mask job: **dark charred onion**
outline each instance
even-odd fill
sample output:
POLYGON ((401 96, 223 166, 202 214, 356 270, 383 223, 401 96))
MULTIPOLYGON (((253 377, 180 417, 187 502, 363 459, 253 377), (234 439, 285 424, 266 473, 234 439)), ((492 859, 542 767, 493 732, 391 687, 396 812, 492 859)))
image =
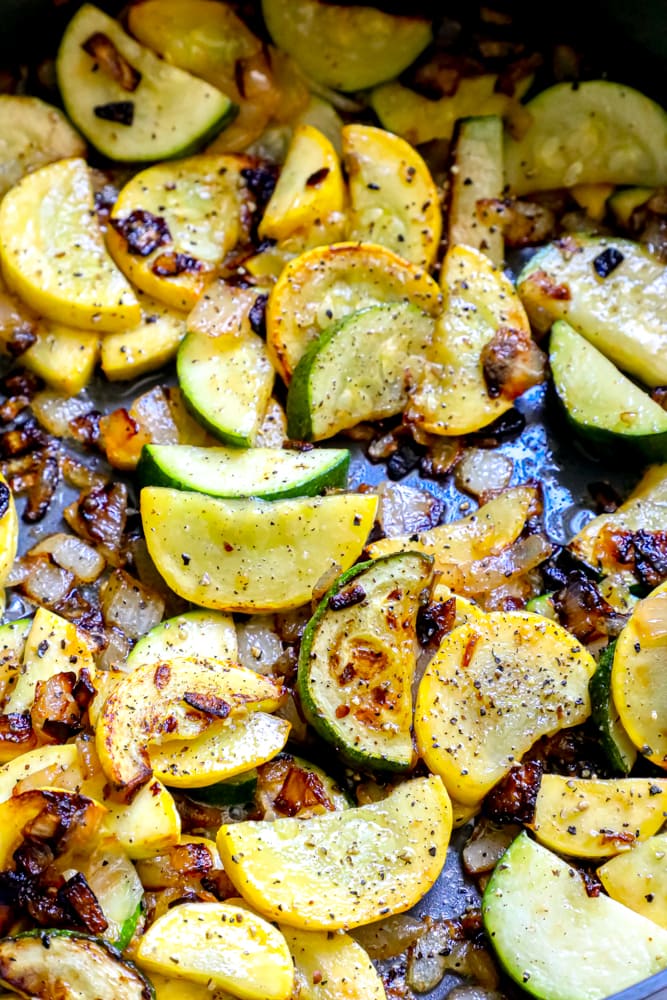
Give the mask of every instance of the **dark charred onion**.
POLYGON ((546 357, 526 331, 501 326, 482 350, 481 359, 484 377, 490 398, 500 397, 512 401, 533 386, 542 383, 546 377, 546 357))
POLYGON ((529 823, 533 820, 536 802, 543 771, 542 763, 530 760, 512 768, 510 772, 489 792, 484 801, 484 812, 490 819, 502 824, 513 823, 529 823))
POLYGON ((575 569, 569 575, 565 586, 553 594, 553 603, 561 623, 582 642, 588 642, 595 638, 603 636, 617 636, 627 622, 628 616, 617 611, 603 598, 596 584, 580 571, 575 569))

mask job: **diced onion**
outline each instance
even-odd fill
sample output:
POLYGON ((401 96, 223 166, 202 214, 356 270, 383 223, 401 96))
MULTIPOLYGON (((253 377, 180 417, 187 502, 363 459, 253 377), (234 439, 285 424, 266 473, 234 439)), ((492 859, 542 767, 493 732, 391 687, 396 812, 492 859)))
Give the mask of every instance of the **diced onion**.
POLYGON ((282 643, 276 632, 272 616, 268 615, 257 615, 251 617, 248 621, 237 626, 239 661, 242 665, 263 674, 270 674, 274 666, 283 653, 282 643))
POLYGON ((424 922, 406 914, 400 914, 388 918, 384 920, 354 929, 352 935, 364 948, 373 960, 380 960, 392 958, 401 954, 416 943, 428 927, 424 922))
POLYGON ((118 628, 132 639, 138 639, 161 621, 164 611, 164 602, 161 597, 122 570, 118 569, 114 571, 100 591, 100 605, 106 623, 118 628))
POLYGON ((439 523, 443 507, 442 502, 430 492, 399 484, 383 481, 377 486, 377 492, 380 498, 377 519, 385 535, 391 537, 404 534, 410 534, 427 530, 439 523))
POLYGON ((30 550, 29 555, 44 553, 51 555, 55 563, 64 569, 70 571, 80 582, 92 582, 100 576, 105 567, 105 562, 102 556, 91 546, 76 536, 64 533, 56 533, 45 538, 30 550))
POLYGON ((513 463, 508 457, 496 451, 472 448, 467 450, 457 467, 455 477, 458 488, 476 497, 491 491, 505 488, 510 482, 513 470, 513 463))
POLYGON ((77 396, 69 397, 55 391, 47 389, 36 394, 31 403, 34 414, 41 426, 49 433, 61 438, 71 437, 69 424, 71 420, 90 412, 94 406, 84 391, 77 396))
POLYGON ((464 848, 462 856, 465 869, 470 875, 478 875, 492 870, 512 841, 521 831, 521 827, 511 824, 501 826, 490 821, 482 819, 476 826, 470 839, 464 848))
POLYGON ((54 563, 46 553, 29 559, 29 572, 26 578, 22 583, 22 587, 25 593, 31 600, 40 605, 54 605, 65 598, 74 585, 74 575, 70 572, 54 563))

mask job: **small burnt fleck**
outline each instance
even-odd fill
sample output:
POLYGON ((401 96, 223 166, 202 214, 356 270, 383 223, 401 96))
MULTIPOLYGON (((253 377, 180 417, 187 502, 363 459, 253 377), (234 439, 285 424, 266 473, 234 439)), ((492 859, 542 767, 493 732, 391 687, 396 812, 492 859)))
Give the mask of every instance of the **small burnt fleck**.
POLYGON ((96 117, 102 120, 108 121, 130 127, 133 124, 134 118, 135 105, 133 101, 118 101, 94 106, 93 112, 96 117))
POLYGON ((119 219, 111 217, 110 222, 113 228, 126 240, 128 253, 139 256, 148 256, 159 247, 171 242, 171 235, 165 219, 146 210, 140 209, 135 209, 126 217, 119 219))
POLYGON ((257 296, 248 314, 249 322, 252 329, 256 334, 264 337, 266 334, 266 307, 268 300, 268 294, 264 293, 257 296))
POLYGON ((307 188, 319 187, 324 180, 326 179, 330 172, 330 168, 326 167, 323 167, 313 172, 307 179, 305 183, 307 188))
POLYGON ((178 252, 167 252, 161 254, 153 263, 151 269, 154 274, 159 277, 175 277, 185 273, 193 274, 203 271, 203 263, 199 260, 189 255, 178 252))
POLYGON ((361 603, 366 597, 366 592, 360 584, 355 584, 332 595, 329 599, 328 605, 330 609, 335 611, 344 609, 361 603))
POLYGON ((10 490, 4 483, 0 483, 0 518, 2 518, 8 511, 10 503, 10 490))
POLYGON ((598 255, 593 261, 593 267, 598 276, 603 279, 609 276, 624 260, 624 255, 615 247, 608 247, 598 255))

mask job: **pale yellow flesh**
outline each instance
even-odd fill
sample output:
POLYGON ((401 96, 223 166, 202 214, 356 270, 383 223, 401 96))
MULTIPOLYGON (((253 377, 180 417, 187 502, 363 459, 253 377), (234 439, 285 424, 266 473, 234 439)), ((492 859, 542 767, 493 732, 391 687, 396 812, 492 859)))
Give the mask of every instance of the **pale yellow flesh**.
POLYGON ((246 910, 226 903, 197 903, 183 903, 158 918, 141 938, 137 952, 137 961, 144 969, 223 988, 244 1000, 290 1000, 294 981, 294 973, 291 957, 284 937, 272 924, 246 910))
POLYGON ((343 127, 343 159, 349 181, 350 205, 347 238, 382 244, 413 263, 427 268, 432 265, 438 250, 442 227, 442 219, 438 192, 424 159, 405 140, 385 130, 366 125, 354 124, 343 127))
POLYGON ((441 280, 446 306, 437 323, 431 346, 426 353, 427 364, 424 377, 413 398, 410 412, 424 429, 435 434, 454 435, 472 432, 484 427, 512 407, 514 402, 501 394, 494 398, 489 393, 482 362, 482 351, 500 328, 511 328, 530 337, 530 329, 524 309, 510 282, 500 270, 494 269, 486 256, 470 247, 454 246, 449 249, 443 265, 441 280))
POLYGON ((302 1000, 358 1000, 362 997, 366 1000, 387 1000, 382 980, 364 949, 348 934, 329 934, 324 932, 306 931, 279 924, 291 953, 295 967, 295 984, 298 997, 302 1000))
POLYGON ((652 836, 663 825, 667 806, 667 779, 626 778, 622 779, 572 779, 558 775, 545 774, 542 778, 535 806, 535 813, 531 825, 539 841, 551 849, 567 855, 590 858, 608 857, 630 849, 634 842, 652 836))
POLYGON ((136 327, 105 336, 101 343, 101 367, 106 377, 111 381, 130 380, 162 367, 175 357, 178 347, 186 333, 186 319, 184 313, 165 305, 142 293, 137 293, 142 311, 141 321, 136 327))
POLYGON ((667 930, 667 834, 663 833, 652 837, 634 846, 631 850, 608 861, 596 871, 606 891, 612 898, 660 925, 667 930))
POLYGON ((404 912, 420 899, 437 879, 444 862, 452 824, 451 804, 440 778, 432 776, 402 783, 384 800, 362 807, 305 819, 280 819, 271 823, 250 821, 221 826, 216 840, 226 871, 247 902, 263 915, 299 929, 329 930, 359 926, 390 914, 404 912))
MULTIPOLYGON (((0 519, 0 587, 4 585, 15 558, 18 546, 18 519, 13 494, 9 492, 7 509, 0 519)), ((7 486, 4 476, 0 475, 0 485, 7 486)))
POLYGON ((86 156, 86 144, 59 109, 35 97, 2 94, 0 100, 0 198, 25 175, 48 163, 64 158, 86 156))
POLYGON ((150 748, 149 755, 154 775, 169 786, 183 788, 203 787, 234 776, 262 764, 276 756, 285 747, 291 728, 290 723, 279 717, 260 712, 254 712, 249 715, 214 723, 204 734, 189 741, 171 741, 163 746, 157 745, 150 748))
MULTIPOLYGON (((100 353, 100 338, 97 333, 76 329, 44 320, 38 329, 36 342, 21 354, 21 363, 43 379, 51 387, 68 396, 75 396, 90 382, 100 353)), ((106 341, 123 334, 109 334, 103 339, 106 341)))
POLYGON ((95 215, 92 186, 87 165, 82 159, 73 158, 48 165, 24 177, 3 200, 0 206, 0 259, 7 284, 34 310, 57 323, 102 332, 112 332, 140 322, 140 306, 128 282, 107 254, 95 215))
POLYGON ((162 622, 139 640, 130 653, 125 665, 119 668, 130 671, 144 663, 157 663, 166 658, 210 655, 220 660, 236 660, 238 656, 238 645, 235 623, 231 616, 214 612, 195 611, 185 613, 162 622))
POLYGON ((450 173, 451 188, 448 227, 448 245, 466 245, 483 252, 495 266, 502 267, 504 259, 504 240, 502 230, 498 224, 486 224, 478 215, 478 201, 485 199, 501 199, 503 190, 502 147, 503 127, 501 118, 497 116, 487 116, 482 118, 474 118, 460 124, 455 153, 455 161, 450 173))
POLYGON ((160 573, 175 592, 202 606, 229 611, 271 611, 296 607, 311 599, 314 588, 324 574, 334 569, 344 571, 358 558, 372 526, 378 498, 370 495, 334 495, 321 498, 274 501, 230 501, 164 488, 145 488, 141 494, 141 513, 148 549, 160 573))
POLYGON ((433 772, 441 775, 452 797, 464 804, 476 805, 540 737, 583 722, 591 712, 587 685, 596 667, 592 656, 565 629, 553 622, 527 612, 496 612, 457 628, 444 637, 419 686, 415 712, 415 730, 420 754, 433 772))
POLYGON ((343 211, 345 202, 345 190, 339 158, 330 140, 317 129, 309 125, 299 125, 295 130, 275 189, 265 209, 259 229, 259 235, 263 238, 282 240, 316 223, 323 223, 335 214, 339 216, 340 231, 339 238, 342 234, 343 211))
POLYGON ((441 306, 441 296, 437 285, 424 270, 403 260, 387 248, 371 243, 339 243, 306 251, 293 260, 284 268, 269 297, 266 314, 267 332, 267 346, 274 366, 287 382, 307 346, 325 329, 351 313, 368 306, 407 301, 417 306, 430 316, 438 316, 441 306))
POLYGON ((621 722, 629 737, 641 753, 663 769, 667 769, 667 674, 665 667, 667 652, 667 582, 662 584, 647 597, 636 605, 632 616, 617 640, 612 669, 612 693, 621 722))

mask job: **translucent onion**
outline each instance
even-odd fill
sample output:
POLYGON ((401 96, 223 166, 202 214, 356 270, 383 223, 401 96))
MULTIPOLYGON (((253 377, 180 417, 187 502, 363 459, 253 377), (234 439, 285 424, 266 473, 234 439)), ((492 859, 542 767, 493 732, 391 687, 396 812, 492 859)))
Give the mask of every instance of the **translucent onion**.
POLYGON ((430 492, 399 484, 384 481, 378 485, 377 492, 380 498, 377 519, 385 535, 390 537, 424 531, 433 527, 439 523, 443 508, 442 502, 430 492))
POLYGON ((268 674, 272 672, 274 666, 283 653, 283 645, 276 631, 272 615, 254 615, 248 621, 237 626, 239 661, 242 665, 263 674, 268 674))
POLYGON ((41 426, 49 433, 61 438, 71 437, 69 424, 71 420, 89 413, 94 407, 84 391, 77 396, 69 397, 50 389, 46 389, 36 394, 31 403, 34 414, 41 426))
POLYGON ((74 575, 81 582, 92 582, 100 576, 105 567, 105 562, 102 556, 91 546, 77 536, 64 533, 56 533, 45 538, 30 550, 28 556, 45 553, 50 555, 56 564, 74 575))
POLYGON ((100 606, 107 625, 115 626, 132 639, 138 639, 161 621, 164 613, 164 602, 161 597, 122 570, 116 569, 100 590, 100 606))
POLYGON ((400 914, 388 918, 384 920, 354 929, 351 934, 364 948, 373 960, 382 960, 392 958, 402 954, 410 947, 414 945, 427 930, 427 926, 424 922, 406 914, 400 914))
POLYGON ((457 466, 455 476, 457 487, 477 498, 492 491, 502 489, 508 486, 512 477, 513 465, 511 459, 499 452, 490 450, 472 448, 467 450, 457 466))

